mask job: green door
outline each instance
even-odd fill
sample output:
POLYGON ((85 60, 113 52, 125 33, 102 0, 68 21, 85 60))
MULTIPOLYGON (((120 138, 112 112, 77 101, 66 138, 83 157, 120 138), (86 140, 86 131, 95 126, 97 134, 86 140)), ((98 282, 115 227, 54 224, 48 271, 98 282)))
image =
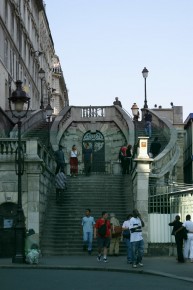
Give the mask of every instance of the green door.
POLYGON ((89 143, 90 148, 92 149, 93 155, 92 168, 92 172, 105 172, 105 146, 104 137, 102 133, 98 131, 94 132, 96 133, 92 133, 89 131, 85 133, 85 134, 83 137, 83 142, 82 142, 83 149, 86 143, 89 143))

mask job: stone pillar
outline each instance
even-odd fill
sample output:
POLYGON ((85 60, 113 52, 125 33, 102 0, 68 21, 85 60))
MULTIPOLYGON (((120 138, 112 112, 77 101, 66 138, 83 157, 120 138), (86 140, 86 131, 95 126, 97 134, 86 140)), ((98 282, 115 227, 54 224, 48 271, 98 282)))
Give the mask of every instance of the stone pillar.
POLYGON ((29 140, 31 141, 27 141, 26 151, 27 155, 26 162, 27 168, 26 173, 27 179, 26 192, 27 190, 26 202, 25 206, 28 208, 26 208, 27 218, 27 229, 31 228, 35 230, 35 233, 39 234, 39 230, 40 222, 39 223, 40 216, 40 212, 39 208, 40 202, 40 175, 42 171, 42 169, 41 165, 43 161, 44 160, 41 160, 37 154, 37 147, 38 145, 37 140, 29 140))
POLYGON ((148 206, 149 178, 150 170, 151 172, 150 166, 153 159, 149 158, 148 153, 147 155, 148 141, 148 137, 139 137, 139 145, 137 158, 135 160, 137 164, 135 180, 134 181, 134 208, 138 209, 141 215, 143 220, 144 220, 145 226, 143 229, 143 236, 145 244, 145 253, 147 253, 148 249, 148 206))

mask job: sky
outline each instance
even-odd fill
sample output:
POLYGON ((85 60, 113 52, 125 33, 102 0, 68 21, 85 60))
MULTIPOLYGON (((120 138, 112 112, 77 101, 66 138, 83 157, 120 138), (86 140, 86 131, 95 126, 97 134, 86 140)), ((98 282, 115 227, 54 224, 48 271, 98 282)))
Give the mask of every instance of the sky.
POLYGON ((144 79, 141 72, 145 66, 149 72, 146 80, 147 102, 149 108, 153 108, 155 104, 164 108, 170 108, 170 102, 177 106, 183 106, 183 120, 193 111, 193 29, 193 0, 187 0, 61 0, 45 0, 47 16, 55 48, 55 53, 59 56, 66 84, 68 89, 70 105, 79 106, 110 106, 117 96, 122 103, 123 108, 131 114, 131 107, 135 101, 140 109, 144 107, 144 79))

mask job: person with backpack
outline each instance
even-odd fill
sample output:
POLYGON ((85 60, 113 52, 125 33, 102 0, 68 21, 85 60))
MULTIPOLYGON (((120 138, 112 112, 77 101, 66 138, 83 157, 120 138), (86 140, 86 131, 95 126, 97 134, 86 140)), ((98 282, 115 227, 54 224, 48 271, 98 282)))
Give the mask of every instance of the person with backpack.
POLYGON ((101 261, 102 259, 102 252, 103 254, 103 260, 105 263, 108 262, 107 257, 107 253, 109 246, 110 248, 111 230, 111 225, 109 220, 108 219, 108 213, 105 211, 102 212, 102 217, 97 220, 95 225, 94 232, 94 238, 97 239, 98 252, 97 261, 101 261))

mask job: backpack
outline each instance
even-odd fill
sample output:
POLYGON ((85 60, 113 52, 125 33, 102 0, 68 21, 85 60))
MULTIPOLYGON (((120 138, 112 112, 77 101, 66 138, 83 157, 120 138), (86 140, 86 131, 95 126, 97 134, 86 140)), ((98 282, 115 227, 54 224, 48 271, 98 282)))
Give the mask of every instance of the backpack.
POLYGON ((101 237, 105 237, 107 229, 107 227, 106 222, 98 228, 98 233, 101 237))
POLYGON ((113 226, 112 233, 112 237, 117 237, 121 236, 122 232, 122 227, 120 226, 113 226))

